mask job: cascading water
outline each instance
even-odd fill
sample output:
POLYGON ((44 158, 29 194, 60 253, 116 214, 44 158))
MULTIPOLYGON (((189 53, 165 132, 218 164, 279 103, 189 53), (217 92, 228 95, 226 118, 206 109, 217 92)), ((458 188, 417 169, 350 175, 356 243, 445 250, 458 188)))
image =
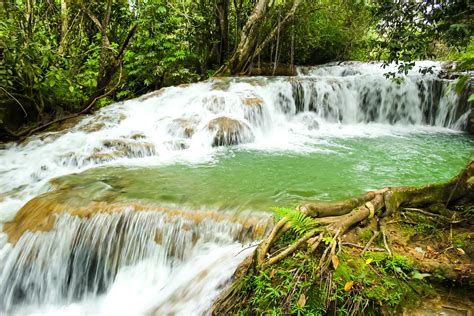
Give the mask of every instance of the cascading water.
MULTIPOLYGON (((407 137, 414 133, 457 134, 462 128, 468 111, 449 87, 449 82, 438 78, 436 73, 423 76, 415 71, 408 74, 400 86, 385 78, 379 64, 352 63, 300 69, 297 77, 259 77, 214 79, 192 85, 168 88, 128 101, 107 107, 83 119, 73 127, 63 131, 35 136, 23 144, 10 144, 0 151, 0 223, 12 220, 20 207, 33 197, 53 189, 50 179, 101 166, 115 166, 119 175, 122 167, 138 169, 179 163, 190 166, 212 166, 220 154, 230 155, 222 146, 235 145, 240 149, 259 152, 302 153, 336 152, 347 147, 333 140, 350 138, 407 137)), ((190 221, 178 216, 167 220, 161 213, 124 211, 120 213, 99 213, 87 219, 60 214, 52 231, 25 233, 13 247, 3 234, 0 241, 0 310, 15 314, 45 313, 110 314, 173 314, 188 315, 204 312, 242 258, 251 250, 242 250, 241 225, 225 221, 190 221)), ((120 191, 101 178, 100 187, 106 190, 120 191)), ((439 70, 439 64, 424 62, 422 66, 435 66, 435 72, 439 70)), ((359 165, 359 173, 365 172, 371 166, 359 165)), ((207 183, 193 183, 192 190, 207 183)), ((225 200, 229 195, 220 196, 225 200)))
POLYGON ((80 314, 124 312, 130 308, 130 314, 150 313, 158 315, 170 313, 184 315, 204 312, 209 306, 218 289, 222 286, 237 265, 249 252, 252 247, 243 250, 240 244, 246 234, 241 224, 225 221, 218 222, 211 219, 205 219, 198 223, 180 216, 169 217, 159 212, 136 212, 130 208, 118 213, 102 213, 83 219, 65 214, 58 217, 55 228, 48 232, 23 234, 14 247, 5 246, 1 257, 2 265, 0 272, 0 311, 6 311, 12 314, 47 313, 55 310, 64 312, 64 305, 80 314), (181 305, 177 302, 187 297, 187 305, 181 305), (90 304, 91 300, 98 296, 100 301, 90 304), (213 265, 219 265, 222 269, 212 269, 213 265), (123 295, 128 300, 119 302, 123 295), (72 302, 83 302, 73 307, 72 302), (167 286, 172 277, 173 284, 167 286))

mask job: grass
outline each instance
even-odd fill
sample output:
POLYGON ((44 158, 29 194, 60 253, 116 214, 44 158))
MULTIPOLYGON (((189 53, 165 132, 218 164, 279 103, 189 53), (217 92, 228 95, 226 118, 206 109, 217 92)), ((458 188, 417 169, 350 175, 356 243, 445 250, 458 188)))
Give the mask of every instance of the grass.
MULTIPOLYGON (((239 302, 237 315, 280 315, 284 314, 301 315, 324 315, 328 313, 335 313, 339 315, 359 314, 376 315, 384 311, 400 311, 403 306, 419 299, 421 295, 427 295, 431 292, 429 284, 425 280, 425 275, 416 270, 415 265, 406 257, 398 255, 390 256, 384 253, 374 252, 368 252, 362 257, 350 249, 345 248, 338 254, 339 262, 337 268, 318 275, 315 270, 318 263, 318 255, 312 256, 299 252, 264 270, 250 273, 243 279, 243 287, 244 299, 239 302)), ((294 241, 294 232, 285 234, 279 241, 279 247, 294 241)))

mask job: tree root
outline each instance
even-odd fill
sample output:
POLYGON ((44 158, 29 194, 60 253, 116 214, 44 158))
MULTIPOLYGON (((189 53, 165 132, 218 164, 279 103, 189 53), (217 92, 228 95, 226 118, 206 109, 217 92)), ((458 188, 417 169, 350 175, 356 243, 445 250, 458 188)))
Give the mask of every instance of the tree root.
MULTIPOLYGON (((427 185, 422 187, 389 187, 381 190, 368 192, 361 196, 334 203, 310 203, 299 206, 297 210, 312 218, 316 224, 316 228, 307 231, 289 245, 282 249, 274 250, 273 245, 291 228, 287 217, 282 218, 274 227, 269 236, 258 245, 252 257, 250 267, 256 271, 265 270, 292 255, 298 250, 310 255, 321 254, 319 261, 314 272, 320 276, 331 274, 330 269, 331 265, 335 270, 339 264, 338 254, 342 246, 347 246, 362 249, 361 255, 368 251, 386 252, 392 257, 392 251, 389 244, 389 238, 386 226, 394 221, 385 222, 386 218, 397 212, 413 212, 434 218, 447 224, 461 223, 462 219, 445 217, 446 216, 421 209, 430 205, 443 203, 445 210, 449 204, 474 202, 474 161, 470 161, 462 171, 454 178, 444 183, 427 185), (365 246, 349 243, 342 240, 345 234, 353 227, 363 222, 375 218, 377 222, 377 229, 365 246), (370 247, 379 236, 385 248, 370 247)), ((231 292, 227 291, 214 305, 213 311, 226 312, 224 306, 228 306, 232 300, 239 297, 236 293, 236 285, 243 280, 236 279, 231 292)))
POLYGON ((373 235, 367 243, 363 249, 362 254, 361 252, 361 257, 367 250, 371 249, 369 248, 373 242, 378 236, 380 232, 377 230, 376 232, 375 230, 373 235))

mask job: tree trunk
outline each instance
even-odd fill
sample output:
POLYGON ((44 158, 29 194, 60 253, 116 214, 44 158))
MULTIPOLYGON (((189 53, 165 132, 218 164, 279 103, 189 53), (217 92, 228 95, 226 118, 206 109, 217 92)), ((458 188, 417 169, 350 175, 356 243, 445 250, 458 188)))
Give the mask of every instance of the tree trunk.
POLYGON ((58 54, 61 56, 63 56, 65 52, 65 48, 67 44, 67 40, 68 20, 68 7, 67 0, 61 0, 61 19, 60 40, 58 54))
POLYGON ((229 70, 231 74, 238 74, 246 71, 249 64, 250 60, 253 55, 253 50, 255 49, 257 42, 256 42, 261 25, 268 10, 269 0, 258 0, 258 1, 242 30, 239 43, 237 47, 229 61, 229 70))
POLYGON ((282 20, 274 27, 270 33, 265 39, 256 49, 253 54, 254 57, 259 55, 264 48, 270 43, 276 35, 283 31, 288 24, 293 20, 294 16, 302 2, 302 0, 294 0, 293 5, 282 20))
POLYGON ((302 2, 302 0, 293 0, 293 5, 283 18, 277 24, 268 35, 264 36, 259 33, 263 22, 268 11, 270 0, 259 0, 255 6, 251 14, 243 28, 241 34, 240 41, 232 56, 229 61, 228 68, 226 70, 232 74, 246 74, 254 58, 259 55, 264 48, 279 34, 284 31, 285 28, 294 16, 302 2), (266 39, 258 46, 258 41, 259 36, 266 39))
POLYGON ((229 4, 229 0, 217 0, 216 5, 216 10, 215 14, 216 24, 219 34, 219 40, 217 44, 218 46, 217 61, 219 65, 223 64, 227 56, 228 50, 228 24, 229 4))

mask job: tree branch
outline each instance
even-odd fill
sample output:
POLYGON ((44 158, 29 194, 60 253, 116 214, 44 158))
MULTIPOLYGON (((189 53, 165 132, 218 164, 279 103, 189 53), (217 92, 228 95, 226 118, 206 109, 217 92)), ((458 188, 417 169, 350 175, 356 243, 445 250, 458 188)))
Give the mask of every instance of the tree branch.
POLYGON ((293 18, 296 12, 302 1, 303 0, 294 0, 293 5, 282 20, 274 27, 270 33, 265 39, 257 48, 254 52, 253 55, 252 59, 259 55, 264 48, 269 44, 278 33, 278 31, 284 28, 293 18))

